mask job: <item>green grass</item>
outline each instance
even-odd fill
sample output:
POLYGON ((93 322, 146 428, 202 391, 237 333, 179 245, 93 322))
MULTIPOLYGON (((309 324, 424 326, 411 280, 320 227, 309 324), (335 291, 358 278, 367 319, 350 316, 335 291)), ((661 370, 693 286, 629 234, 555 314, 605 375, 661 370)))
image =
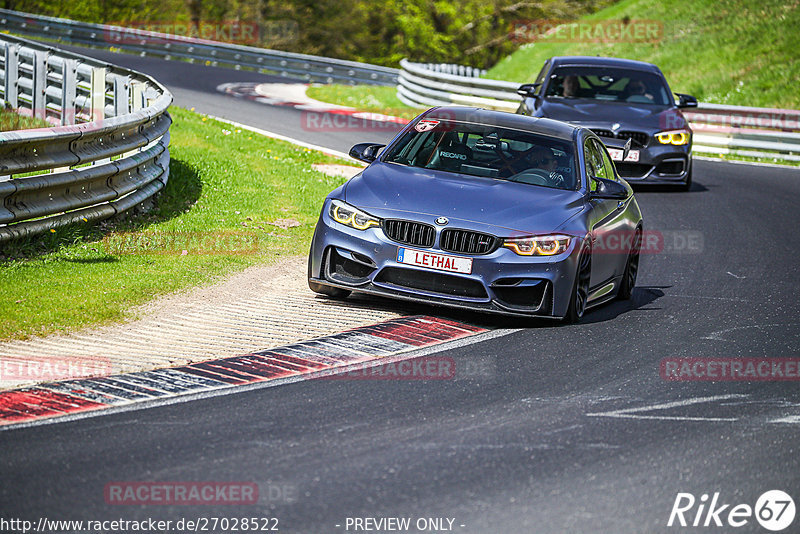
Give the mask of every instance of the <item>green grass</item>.
POLYGON ((313 85, 309 87, 306 94, 310 97, 323 102, 352 107, 362 111, 379 113, 411 119, 420 113, 420 109, 407 106, 396 97, 396 87, 392 86, 357 85, 347 85, 331 84, 329 85, 313 85))
POLYGON ((30 117, 26 117, 18 114, 12 110, 0 108, 0 132, 12 131, 16 130, 51 127, 51 125, 45 121, 41 119, 30 117))
POLYGON ((492 68, 485 77, 520 82, 532 82, 546 58, 559 55, 606 55, 647 61, 658 65, 666 76, 673 90, 694 95, 702 102, 763 107, 800 108, 800 92, 796 89, 800 74, 800 10, 796 1, 764 0, 757 2, 750 0, 674 0, 670 2, 655 0, 624 0, 581 20, 621 19, 628 17, 633 20, 655 20, 663 22, 663 38, 655 43, 566 43, 538 42, 524 46, 492 68))
POLYGON ((337 162, 334 158, 280 141, 268 139, 182 109, 172 108, 170 179, 154 211, 144 216, 130 217, 94 225, 71 226, 46 235, 1 245, 0 261, 0 339, 20 339, 126 319, 132 306, 147 302, 157 296, 208 283, 254 264, 270 263, 285 255, 306 254, 324 195, 344 181, 312 170, 311 163, 337 162), (229 254, 203 254, 190 245, 185 256, 179 253, 120 253, 119 243, 129 232, 158 239, 178 233, 210 232, 238 235, 249 246, 229 254), (279 219, 295 219, 300 226, 284 229, 268 224, 279 219))

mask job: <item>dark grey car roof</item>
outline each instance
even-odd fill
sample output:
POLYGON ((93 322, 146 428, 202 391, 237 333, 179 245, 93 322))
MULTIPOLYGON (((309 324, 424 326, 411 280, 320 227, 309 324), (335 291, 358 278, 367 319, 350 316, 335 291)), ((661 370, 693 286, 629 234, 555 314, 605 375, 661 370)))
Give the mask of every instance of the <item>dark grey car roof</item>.
POLYGON ((552 119, 534 117, 506 112, 467 107, 441 107, 433 108, 423 115, 420 119, 436 119, 494 125, 501 127, 528 131, 569 141, 573 140, 575 132, 584 128, 552 119))
POLYGON ((640 61, 618 58, 586 56, 559 56, 550 58, 553 66, 595 66, 614 67, 631 69, 651 72, 661 74, 660 70, 656 65, 640 61))

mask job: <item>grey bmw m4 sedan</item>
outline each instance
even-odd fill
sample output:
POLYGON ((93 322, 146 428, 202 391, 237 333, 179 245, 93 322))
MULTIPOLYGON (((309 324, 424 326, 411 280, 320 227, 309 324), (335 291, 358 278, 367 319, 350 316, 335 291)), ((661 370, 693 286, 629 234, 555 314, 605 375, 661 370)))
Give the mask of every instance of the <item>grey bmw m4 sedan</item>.
POLYGON ((642 217, 631 187, 619 176, 603 142, 589 129, 552 120, 472 108, 447 107, 430 109, 412 120, 387 146, 365 142, 352 147, 350 155, 369 164, 363 171, 330 193, 324 201, 309 253, 308 279, 311 290, 335 298, 345 298, 352 292, 495 313, 579 320, 587 309, 615 298, 629 298, 636 281, 642 237, 642 217))

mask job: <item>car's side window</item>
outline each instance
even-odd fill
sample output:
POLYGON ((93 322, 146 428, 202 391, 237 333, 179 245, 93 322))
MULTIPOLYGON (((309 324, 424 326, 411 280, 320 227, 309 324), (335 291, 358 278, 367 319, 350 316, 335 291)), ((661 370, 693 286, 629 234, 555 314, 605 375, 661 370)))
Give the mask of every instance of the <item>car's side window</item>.
POLYGON ((587 176, 589 183, 590 190, 593 191, 596 189, 596 185, 593 179, 595 177, 605 178, 607 175, 603 159, 593 139, 587 139, 584 145, 584 156, 587 176))
POLYGON ((540 84, 544 83, 545 76, 550 67, 549 62, 550 61, 546 61, 535 80, 535 83, 540 84))
POLYGON ((615 166, 610 158, 606 149, 598 143, 598 150, 602 157, 602 158, 606 172, 604 177, 615 181, 617 180, 615 166))

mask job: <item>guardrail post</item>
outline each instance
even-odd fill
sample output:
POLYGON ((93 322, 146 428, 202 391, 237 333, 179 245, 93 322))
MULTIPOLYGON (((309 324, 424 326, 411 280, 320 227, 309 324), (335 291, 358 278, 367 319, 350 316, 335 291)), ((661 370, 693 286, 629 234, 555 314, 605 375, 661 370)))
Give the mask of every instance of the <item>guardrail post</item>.
POLYGON ((4 98, 7 105, 14 109, 18 108, 18 49, 16 45, 8 43, 5 46, 5 89, 4 98))
MULTIPOLYGON (((144 92, 146 88, 146 84, 141 82, 131 82, 128 84, 130 99, 130 112, 134 113, 146 107, 144 92)), ((138 149, 126 153, 125 156, 126 157, 139 151, 138 149)))
POLYGON ((119 76, 114 76, 114 100, 113 104, 114 110, 114 115, 117 116, 123 115, 129 113, 130 103, 129 89, 130 89, 129 79, 119 76))
POLYGON ((102 121, 105 117, 105 99, 106 77, 106 69, 101 67, 92 68, 90 87, 90 95, 91 117, 92 121, 102 121))
POLYGON ((31 104, 32 108, 32 116, 42 119, 46 119, 46 105, 45 94, 47 83, 47 53, 38 51, 33 53, 33 79, 32 100, 31 104))
POLYGON ((77 65, 75 60, 71 59, 64 59, 62 65, 62 90, 61 103, 62 107, 61 118, 61 125, 75 125, 76 108, 75 103, 77 92, 77 75, 76 71, 77 65))
POLYGON ((131 89, 131 111, 134 112, 138 111, 144 107, 144 96, 145 84, 137 82, 133 82, 131 89))

